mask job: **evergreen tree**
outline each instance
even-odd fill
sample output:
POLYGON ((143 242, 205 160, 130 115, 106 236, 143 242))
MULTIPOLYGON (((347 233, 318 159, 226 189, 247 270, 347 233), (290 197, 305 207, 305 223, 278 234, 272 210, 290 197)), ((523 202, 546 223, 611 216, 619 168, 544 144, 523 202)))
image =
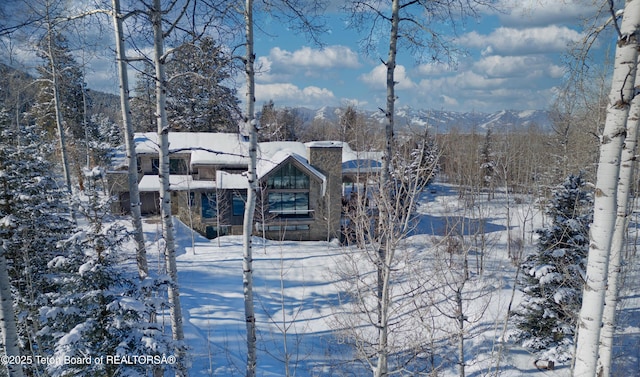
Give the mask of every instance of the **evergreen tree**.
POLYGON ((496 165, 495 156, 493 150, 493 137, 491 128, 488 128, 486 132, 484 142, 480 152, 480 166, 482 181, 482 186, 489 189, 488 197, 489 201, 493 196, 493 191, 496 185, 495 178, 496 180, 496 165))
POLYGON ((271 100, 264 104, 258 116, 259 122, 259 142, 286 141, 292 141, 296 140, 303 123, 297 111, 293 109, 283 108, 285 109, 276 109, 273 101, 271 100))
MULTIPOLYGON (((67 217, 69 210, 65 204, 66 194, 61 188, 54 175, 54 169, 48 158, 52 151, 49 143, 44 142, 41 130, 34 126, 24 126, 17 130, 10 125, 5 116, 0 121, 0 217, 2 225, 0 229, 0 238, 4 244, 14 297, 19 337, 23 355, 33 355, 33 352, 40 352, 40 344, 37 334, 41 327, 38 312, 40 307, 47 305, 47 294, 55 290, 49 279, 46 264, 55 254, 55 244, 68 236, 72 225, 67 217)), ((39 368, 36 363, 25 366, 30 369, 39 368)))
POLYGON ((589 244, 589 227, 592 220, 593 201, 591 193, 586 189, 586 183, 581 174, 568 176, 562 186, 555 190, 546 213, 553 222, 548 228, 538 230, 539 237, 536 252, 529 255, 522 264, 523 277, 519 283, 524 294, 524 300, 515 311, 513 316, 517 329, 515 336, 526 347, 537 351, 540 359, 561 362, 570 359, 573 348, 575 327, 582 299, 583 280, 589 244))
POLYGON ((94 165, 99 166, 106 166, 110 163, 111 152, 123 144, 124 140, 121 127, 119 124, 110 120, 107 115, 100 113, 92 116, 88 123, 89 134, 87 140, 90 151, 94 160, 94 165))
POLYGON ((356 141, 358 137, 357 133, 358 121, 358 115, 356 109, 352 105, 348 105, 343 114, 340 115, 340 126, 341 140, 350 144, 357 148, 356 141))
POLYGON ((157 122, 155 114, 155 86, 153 65, 145 64, 143 69, 136 74, 136 83, 133 91, 134 93, 130 101, 132 122, 136 132, 153 132, 157 131, 157 122))
MULTIPOLYGON (((72 55, 66 38, 61 33, 55 33, 52 40, 54 48, 53 53, 53 60, 56 66, 56 71, 58 75, 59 91, 62 115, 65 125, 70 132, 74 140, 85 140, 85 132, 83 122, 84 115, 83 92, 84 82, 81 68, 72 55)), ((40 91, 37 97, 37 103, 33 106, 31 113, 37 124, 47 130, 51 135, 55 135, 55 111, 53 107, 53 93, 50 60, 46 46, 49 37, 45 36, 41 43, 38 55, 46 62, 41 66, 36 68, 42 79, 40 86, 40 91)))
POLYGON ((440 152, 435 140, 429 133, 427 128, 422 135, 415 135, 402 144, 396 146, 396 158, 393 160, 394 164, 394 172, 393 174, 396 179, 407 179, 418 180, 417 184, 423 187, 427 186, 439 171, 439 166, 440 152))
POLYGON ((167 108, 169 120, 172 128, 181 131, 230 132, 238 132, 238 121, 240 117, 239 101, 236 95, 236 90, 224 85, 231 78, 233 66, 221 47, 210 37, 205 37, 196 43, 184 45, 176 49, 171 59, 167 64, 167 76, 169 80, 167 87, 167 108))
POLYGON ((259 132, 260 141, 266 142, 267 141, 274 141, 279 140, 278 136, 279 132, 278 116, 278 112, 276 108, 273 100, 269 100, 268 102, 264 103, 258 117, 259 117, 260 134, 259 132))
MULTIPOLYGON (((240 117, 239 101, 236 95, 236 90, 224 85, 233 75, 233 66, 221 47, 211 37, 206 37, 196 43, 185 44, 175 49, 166 65, 168 81, 167 86, 167 114, 172 130, 195 132, 238 132, 238 121, 240 117)), ((137 132, 155 131, 157 127, 155 112, 155 84, 152 66, 148 65, 138 75, 135 90, 136 95, 132 98, 131 105, 137 132)))
POLYGON ((97 168, 86 175, 87 189, 84 196, 76 198, 76 205, 88 224, 67 239, 58 243, 58 255, 50 260, 48 267, 56 290, 47 295, 49 304, 41 308, 40 312, 44 326, 39 334, 48 354, 58 361, 70 358, 82 361, 77 363, 54 363, 46 366, 50 376, 86 375, 97 376, 138 376, 150 373, 153 367, 164 364, 170 366, 171 341, 164 336, 161 327, 148 321, 151 315, 160 309, 155 306, 164 302, 144 293, 151 288, 157 289, 160 284, 148 278, 144 284, 156 284, 152 287, 142 286, 134 271, 128 272, 119 265, 126 245, 126 229, 109 214, 109 200, 99 196, 96 185, 103 173, 97 168), (104 359, 107 355, 134 361, 123 363, 104 359), (130 358, 139 356, 157 358, 138 361, 130 358))

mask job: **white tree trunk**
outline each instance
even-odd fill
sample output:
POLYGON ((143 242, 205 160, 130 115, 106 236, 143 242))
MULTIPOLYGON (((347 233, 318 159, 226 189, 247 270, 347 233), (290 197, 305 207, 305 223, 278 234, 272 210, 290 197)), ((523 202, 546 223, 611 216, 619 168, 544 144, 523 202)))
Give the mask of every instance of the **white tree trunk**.
POLYGON ((637 38, 635 34, 640 23, 640 0, 627 0, 624 14, 620 29, 621 33, 616 50, 612 83, 606 120, 601 142, 599 161, 596 178, 596 186, 594 202, 594 217, 590 232, 590 247, 582 305, 578 322, 576 354, 573 372, 573 377, 592 377, 596 375, 600 335, 611 245, 617 217, 617 194, 621 152, 625 136, 629 105, 632 98, 638 52, 637 38))
MULTIPOLYGON (((72 185, 66 147, 66 141, 64 129, 64 125, 59 94, 59 88, 58 75, 56 67, 53 42, 55 35, 52 25, 53 22, 50 18, 49 2, 46 3, 47 31, 47 36, 48 40, 47 49, 52 78, 53 95, 53 99, 56 127, 58 132, 61 161, 66 188, 69 195, 72 195, 72 185)), ((75 212, 71 210, 72 218, 75 212)))
POLYGON ((395 79, 394 77, 396 65, 397 45, 400 18, 399 13, 400 7, 399 0, 393 0, 392 4, 391 27, 389 45, 388 58, 386 62, 386 87, 387 91, 386 100, 386 108, 385 113, 387 121, 385 128, 385 148, 383 158, 383 165, 381 181, 385 184, 389 183, 390 165, 390 161, 392 157, 392 148, 394 137, 395 97, 395 79))
POLYGON ((134 139, 134 132, 131 120, 131 116, 128 78, 123 31, 122 26, 122 17, 120 7, 120 0, 112 0, 112 14, 116 43, 116 56, 120 85, 120 100, 127 160, 128 162, 128 181, 130 208, 134 230, 134 240, 136 244, 136 258, 139 277, 143 281, 148 275, 148 268, 144 238, 142 227, 140 196, 138 186, 138 169, 134 139))
POLYGON ((465 365, 465 356, 464 352, 465 340, 464 328, 465 318, 463 302, 462 296, 462 292, 464 288, 464 281, 461 286, 456 290, 456 305, 457 309, 458 341, 458 357, 459 373, 459 377, 465 377, 466 370, 465 365))
MULTIPOLYGON (((632 100, 627 123, 627 131, 622 151, 617 194, 617 217, 612 241, 608 271, 608 282, 606 290, 603 317, 603 325, 600 336, 598 376, 610 376, 612 359, 613 343, 616 321, 616 313, 620 284, 622 264, 622 253, 626 243, 629 218, 630 193, 634 183, 634 172, 636 165, 636 159, 638 128, 640 121, 640 96, 636 95, 632 100)), ((636 83, 640 82, 640 70, 636 70, 636 83)))
POLYGON ((254 112, 255 106, 254 62, 255 58, 253 47, 253 0, 246 0, 245 7, 246 47, 245 68, 247 84, 246 102, 247 110, 245 122, 245 132, 249 132, 249 158, 248 177, 249 187, 247 191, 243 224, 243 287, 246 325, 247 331, 247 353, 246 376, 252 377, 256 375, 257 356, 256 347, 256 322, 253 297, 252 236, 254 215, 256 203, 257 185, 256 169, 257 159, 257 131, 254 112))
POLYGON ((175 240, 171 209, 171 200, 169 186, 170 168, 168 135, 169 127, 166 110, 166 78, 164 56, 164 37, 162 27, 162 9, 160 0, 154 0, 151 16, 154 33, 154 61, 156 77, 156 112, 159 142, 159 156, 160 204, 163 229, 163 237, 165 244, 165 261, 168 274, 171 280, 171 284, 168 288, 168 298, 170 305, 170 316, 173 339, 176 343, 176 376, 187 376, 186 356, 183 343, 184 337, 183 322, 179 291, 175 251, 175 240))
MULTIPOLYGON (((4 245, 0 242, 0 332, 2 335, 2 340, 5 350, 6 356, 19 358, 20 354, 20 350, 19 346, 13 301, 11 293, 11 288, 6 259, 4 245)), ((7 369, 10 377, 24 377, 21 363, 6 363, 7 369)))
POLYGON ((394 250, 390 239, 392 231, 388 228, 392 222, 390 216, 391 207, 389 193, 391 161, 393 155, 392 148, 394 140, 395 84, 394 76, 396 64, 397 44, 399 24, 399 13, 400 7, 399 0, 392 0, 391 25, 388 56, 386 63, 387 73, 387 84, 386 113, 387 123, 385 129, 385 146, 381 176, 381 205, 379 205, 379 224, 378 231, 381 242, 378 254, 378 338, 377 363, 374 372, 374 377, 388 376, 388 337, 389 333, 390 285, 391 264, 394 257, 394 250))

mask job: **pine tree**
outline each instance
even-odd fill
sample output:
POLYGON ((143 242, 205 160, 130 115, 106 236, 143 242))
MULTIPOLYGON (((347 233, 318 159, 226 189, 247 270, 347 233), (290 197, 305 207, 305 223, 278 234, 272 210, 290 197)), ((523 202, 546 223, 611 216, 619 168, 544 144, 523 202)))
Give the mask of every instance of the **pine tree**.
MULTIPOLYGON (((85 140, 85 131, 83 125, 83 90, 84 84, 82 70, 70 51, 66 37, 58 32, 52 36, 53 56, 56 66, 56 71, 58 75, 59 88, 62 116, 73 138, 77 140, 85 140)), ((45 44, 49 42, 47 37, 43 39, 39 55, 46 63, 36 68, 43 79, 36 103, 31 112, 37 123, 48 131, 51 135, 55 135, 56 130, 53 105, 53 94, 50 61, 45 44)))
POLYGON ((135 132, 152 132, 157 131, 157 124, 155 114, 155 86, 153 66, 149 64, 145 64, 142 70, 136 74, 136 79, 135 86, 133 90, 134 94, 130 101, 132 122, 135 128, 135 132))
POLYGON ((298 113, 295 109, 283 108, 285 109, 276 109, 274 102, 271 100, 264 104, 259 115, 259 142, 292 141, 297 139, 296 135, 302 127, 302 121, 298 113))
POLYGON ((357 133, 358 133, 357 127, 358 125, 358 115, 356 110, 354 106, 348 105, 344 111, 344 113, 340 115, 340 126, 341 140, 350 144, 357 147, 357 143, 356 141, 358 137, 357 133))
POLYGON ((272 99, 268 101, 269 102, 264 103, 260 112, 259 117, 260 135, 259 133, 260 141, 264 142, 275 141, 281 141, 280 132, 280 128, 278 116, 278 112, 272 99))
POLYGON ((121 126, 117 123, 112 121, 103 112, 92 116, 87 124, 89 133, 87 140, 90 152, 93 159, 94 165, 101 166, 105 166, 109 165, 112 152, 117 148, 123 144, 124 140, 122 133, 121 126))
MULTIPOLYGON (((54 168, 46 157, 52 153, 50 145, 44 141, 41 130, 34 126, 23 126, 19 131, 6 120, 0 122, 0 217, 4 226, 0 226, 0 237, 4 243, 14 297, 19 337, 23 355, 32 355, 34 351, 39 349, 40 343, 37 334, 41 328, 38 309, 47 304, 46 295, 55 290, 48 278, 46 262, 54 256, 55 248, 51 246, 67 237, 71 228, 71 224, 67 216, 69 212, 65 203, 67 194, 61 188, 54 175, 54 168)), ((26 366, 31 369, 40 367, 36 363, 26 366)))
POLYGON ((196 43, 186 44, 176 49, 171 59, 167 64, 167 76, 169 80, 167 86, 167 105, 168 117, 173 129, 180 131, 225 132, 237 132, 240 116, 239 101, 236 95, 236 90, 223 84, 231 78, 233 67, 230 58, 225 55, 221 46, 215 43, 214 38, 205 37, 196 43))
POLYGON ((488 201, 493 197, 493 193, 496 183, 495 181, 496 177, 496 167, 495 156, 493 150, 493 140, 491 128, 488 128, 486 132, 484 142, 480 154, 480 167, 482 179, 482 186, 488 189, 488 201))
POLYGON ((537 231, 539 235, 537 251, 529 255, 522 264, 523 277, 519 283, 524 294, 523 302, 514 312, 513 318, 517 328, 515 337, 522 341, 523 346, 537 351, 540 359, 563 362, 571 358, 573 348, 576 322, 582 299, 583 280, 588 251, 589 237, 589 227, 592 220, 592 197, 581 174, 568 176, 564 183, 553 194, 547 213, 552 223, 549 227, 537 231))
MULTIPOLYGON (((167 85, 167 116, 172 130, 187 132, 237 132, 240 115, 239 101, 236 95, 236 90, 224 85, 233 75, 233 66, 221 47, 212 38, 206 37, 199 41, 185 44, 175 49, 166 65, 167 85)), ((155 112, 155 82, 152 66, 148 65, 137 75, 137 82, 134 90, 135 94, 131 101, 132 113, 137 132, 155 131, 157 127, 155 112)))
POLYGON ((396 156, 393 162, 393 174, 396 179, 406 179, 406 177, 420 181, 418 184, 422 187, 426 187, 439 171, 439 164, 440 152, 435 140, 429 133, 427 128, 422 135, 414 135, 408 140, 401 145, 396 145, 396 156))
POLYGON ((40 311, 44 326, 39 332, 43 349, 59 363, 47 364, 47 370, 51 376, 85 375, 100 376, 134 376, 148 374, 154 366, 171 364, 166 358, 173 350, 172 342, 157 324, 149 322, 150 314, 159 310, 155 306, 163 300, 152 299, 144 292, 150 288, 157 289, 160 284, 147 278, 143 287, 135 272, 124 269, 118 264, 125 253, 126 229, 110 215, 108 198, 100 197, 96 183, 100 181, 101 171, 96 169, 86 175, 87 189, 82 197, 76 197, 77 210, 87 221, 87 225, 77 231, 70 237, 58 243, 58 255, 49 261, 48 268, 55 290, 47 294, 48 305, 43 306, 40 311), (123 363, 105 359, 107 355, 135 361, 123 363), (130 357, 157 357, 139 362, 130 357), (72 363, 63 361, 71 359, 81 361, 72 363))

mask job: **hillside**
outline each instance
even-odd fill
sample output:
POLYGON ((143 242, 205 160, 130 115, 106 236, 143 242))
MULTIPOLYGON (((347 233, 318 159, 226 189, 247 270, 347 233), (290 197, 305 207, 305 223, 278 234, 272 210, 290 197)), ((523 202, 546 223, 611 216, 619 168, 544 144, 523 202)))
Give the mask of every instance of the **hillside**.
MULTIPOLYGON (((36 78, 27 73, 4 64, 0 63, 0 108, 4 108, 11 114, 15 114, 16 108, 19 107, 21 112, 27 112, 35 101, 38 91, 39 85, 35 84, 36 78)), ((90 105, 88 111, 89 118, 94 115, 103 114, 112 122, 116 123, 120 123, 120 111, 119 96, 112 94, 88 89, 87 94, 90 105)))
MULTIPOLYGON (((459 132, 467 133, 475 130, 481 132, 489 128, 499 132, 506 130, 531 126, 535 125, 543 130, 550 130, 551 123, 548 111, 540 110, 528 110, 524 111, 504 110, 493 113, 467 112, 421 109, 416 109, 408 107, 401 107, 396 110, 396 120, 397 129, 409 128, 414 129, 428 126, 438 133, 445 133, 455 128, 459 132)), ((315 119, 323 119, 333 123, 338 121, 344 109, 337 107, 324 107, 319 109, 299 108, 291 109, 298 114, 305 124, 309 124, 315 119)), ((357 110, 367 118, 380 124, 384 124, 384 115, 381 111, 357 110)))

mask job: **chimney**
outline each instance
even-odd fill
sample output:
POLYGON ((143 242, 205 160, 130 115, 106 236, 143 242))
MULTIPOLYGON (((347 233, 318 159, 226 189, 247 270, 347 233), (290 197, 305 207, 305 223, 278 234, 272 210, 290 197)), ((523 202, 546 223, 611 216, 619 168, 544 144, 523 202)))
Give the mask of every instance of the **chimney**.
POLYGON ((318 228, 311 232, 319 234, 323 233, 327 235, 327 239, 340 238, 340 225, 342 206, 342 142, 320 141, 306 144, 308 149, 308 160, 309 164, 325 175, 327 180, 326 185, 326 191, 324 197, 320 198, 320 202, 317 206, 316 216, 318 220, 326 220, 316 222, 318 228))

